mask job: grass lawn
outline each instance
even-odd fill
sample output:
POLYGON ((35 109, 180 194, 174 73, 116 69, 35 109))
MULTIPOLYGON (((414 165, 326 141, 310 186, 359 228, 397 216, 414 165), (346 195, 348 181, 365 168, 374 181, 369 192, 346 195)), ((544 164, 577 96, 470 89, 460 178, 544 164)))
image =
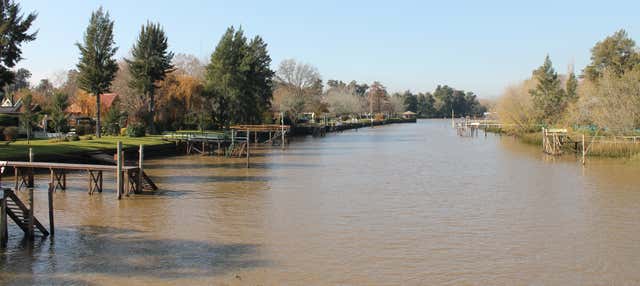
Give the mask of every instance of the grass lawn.
POLYGON ((139 146, 141 144, 147 146, 167 144, 167 141, 163 141, 161 136, 149 136, 137 138, 112 136, 104 136, 98 139, 63 142, 51 142, 45 139, 31 140, 30 144, 25 140, 20 140, 5 146, 5 142, 0 140, 0 160, 4 160, 8 158, 14 158, 22 156, 27 159, 28 150, 31 146, 35 155, 60 154, 65 154, 101 150, 114 150, 118 141, 122 141, 123 148, 139 146))

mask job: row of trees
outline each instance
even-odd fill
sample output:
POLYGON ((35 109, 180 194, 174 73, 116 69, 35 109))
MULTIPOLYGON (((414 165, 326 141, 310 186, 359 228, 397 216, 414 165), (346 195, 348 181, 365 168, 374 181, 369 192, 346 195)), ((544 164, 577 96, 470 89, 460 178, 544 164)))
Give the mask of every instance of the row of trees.
POLYGON ((473 93, 456 90, 447 86, 439 86, 434 93, 414 94, 410 92, 390 94, 382 83, 376 81, 370 84, 329 80, 325 85, 316 67, 290 59, 282 61, 276 71, 271 70, 271 59, 265 42, 259 35, 248 40, 243 30, 230 27, 225 31, 206 64, 193 56, 181 54, 175 55, 169 49, 167 36, 160 24, 149 22, 143 25, 127 59, 116 60, 115 55, 118 49, 114 40, 114 23, 109 14, 101 8, 93 12, 81 43, 77 43, 80 55, 76 68, 67 72, 55 85, 50 80, 43 80, 36 86, 29 86, 30 71, 24 69, 12 70, 16 62, 20 60, 21 44, 35 40, 36 34, 27 32, 36 16, 32 13, 25 17, 20 14, 19 5, 11 1, 2 1, 2 34, 14 36, 0 38, 11 43, 1 45, 0 85, 4 87, 6 96, 28 98, 31 107, 37 105, 47 114, 57 130, 66 130, 66 109, 71 105, 82 113, 96 118, 96 136, 100 137, 102 132, 119 133, 121 127, 134 125, 146 127, 149 132, 155 133, 161 130, 224 128, 232 124, 273 122, 274 112, 283 112, 293 123, 303 112, 328 113, 338 116, 365 116, 398 114, 410 109, 424 117, 447 117, 453 109, 457 115, 481 114, 482 110, 473 93), (118 101, 107 109, 102 106, 101 96, 111 92, 118 94, 118 101))
POLYGON ((481 116, 488 110, 478 100, 476 95, 472 92, 467 92, 444 85, 445 86, 437 86, 433 93, 422 93, 414 94, 409 91, 403 92, 402 96, 407 109, 418 114, 418 116, 426 118, 435 118, 450 117, 453 112, 456 117, 465 116, 481 116))
POLYGON ((609 133, 622 134, 633 132, 640 127, 640 54, 635 43, 623 29, 599 42, 592 48, 591 62, 578 79, 571 66, 566 74, 559 74, 554 70, 551 58, 547 56, 543 64, 532 72, 532 77, 519 84, 508 87, 497 103, 496 110, 501 121, 508 124, 513 131, 530 131, 539 130, 540 126, 564 126, 587 127, 603 130, 609 133))

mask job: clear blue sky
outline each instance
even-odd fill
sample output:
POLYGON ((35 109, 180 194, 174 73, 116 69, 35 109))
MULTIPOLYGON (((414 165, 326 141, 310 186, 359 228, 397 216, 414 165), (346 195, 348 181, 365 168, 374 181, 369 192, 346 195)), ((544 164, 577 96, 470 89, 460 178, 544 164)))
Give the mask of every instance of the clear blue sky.
POLYGON ((241 25, 249 36, 261 35, 269 45, 274 69, 282 59, 293 58, 316 66, 324 79, 354 80, 368 82, 379 80, 391 90, 432 91, 437 84, 446 84, 462 89, 475 91, 480 97, 492 97, 500 94, 504 87, 528 77, 533 69, 541 64, 546 54, 550 54, 557 70, 565 72, 571 62, 579 72, 589 62, 590 48, 598 41, 623 27, 636 41, 640 26, 640 1, 401 1, 222 1, 72 0, 66 1, 20 0, 24 11, 38 11, 35 27, 39 32, 37 40, 25 46, 23 55, 26 59, 18 65, 33 71, 33 82, 76 66, 79 51, 73 44, 80 41, 92 11, 101 5, 110 12, 115 22, 115 40, 119 48, 118 59, 127 55, 142 25, 148 20, 160 22, 168 35, 171 49, 176 53, 188 53, 207 60, 225 29, 231 25, 241 25))

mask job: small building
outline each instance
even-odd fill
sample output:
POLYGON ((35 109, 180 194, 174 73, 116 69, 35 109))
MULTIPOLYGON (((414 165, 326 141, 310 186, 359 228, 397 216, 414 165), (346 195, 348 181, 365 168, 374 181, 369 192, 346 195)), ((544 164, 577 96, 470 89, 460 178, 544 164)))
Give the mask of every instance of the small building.
POLYGON ((411 111, 407 111, 403 113, 402 116, 405 119, 415 119, 416 117, 416 113, 411 111))

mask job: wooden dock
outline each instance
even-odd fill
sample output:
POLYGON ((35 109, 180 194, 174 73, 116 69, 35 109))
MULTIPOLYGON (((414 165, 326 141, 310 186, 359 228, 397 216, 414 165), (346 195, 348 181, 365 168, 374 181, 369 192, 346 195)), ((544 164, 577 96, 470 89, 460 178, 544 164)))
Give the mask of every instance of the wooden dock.
POLYGON ((287 125, 269 124, 264 124, 260 125, 235 125, 223 132, 214 132, 210 131, 196 132, 173 132, 163 134, 163 140, 170 141, 177 143, 175 145, 182 144, 186 145, 186 154, 215 155, 223 155, 227 157, 246 157, 247 161, 247 168, 249 165, 251 144, 266 144, 275 145, 277 142, 283 149, 287 141, 287 137, 290 133, 291 127, 287 125))
MULTIPOLYGON (((115 172, 116 184, 115 188, 118 200, 123 196, 132 193, 140 193, 144 190, 157 190, 157 186, 153 182, 145 173, 143 167, 143 147, 140 146, 138 166, 124 166, 122 147, 120 142, 118 146, 117 161, 117 165, 80 164, 49 162, 4 161, 0 163, 1 167, 11 167, 14 171, 14 187, 15 191, 19 191, 23 188, 34 188, 34 170, 49 170, 50 174, 49 179, 49 183, 53 190, 66 190, 67 186, 67 173, 72 172, 86 171, 88 180, 88 192, 90 195, 96 192, 101 193, 103 190, 103 172, 115 172)), ((2 181, 2 172, 0 172, 0 184, 2 181)))

